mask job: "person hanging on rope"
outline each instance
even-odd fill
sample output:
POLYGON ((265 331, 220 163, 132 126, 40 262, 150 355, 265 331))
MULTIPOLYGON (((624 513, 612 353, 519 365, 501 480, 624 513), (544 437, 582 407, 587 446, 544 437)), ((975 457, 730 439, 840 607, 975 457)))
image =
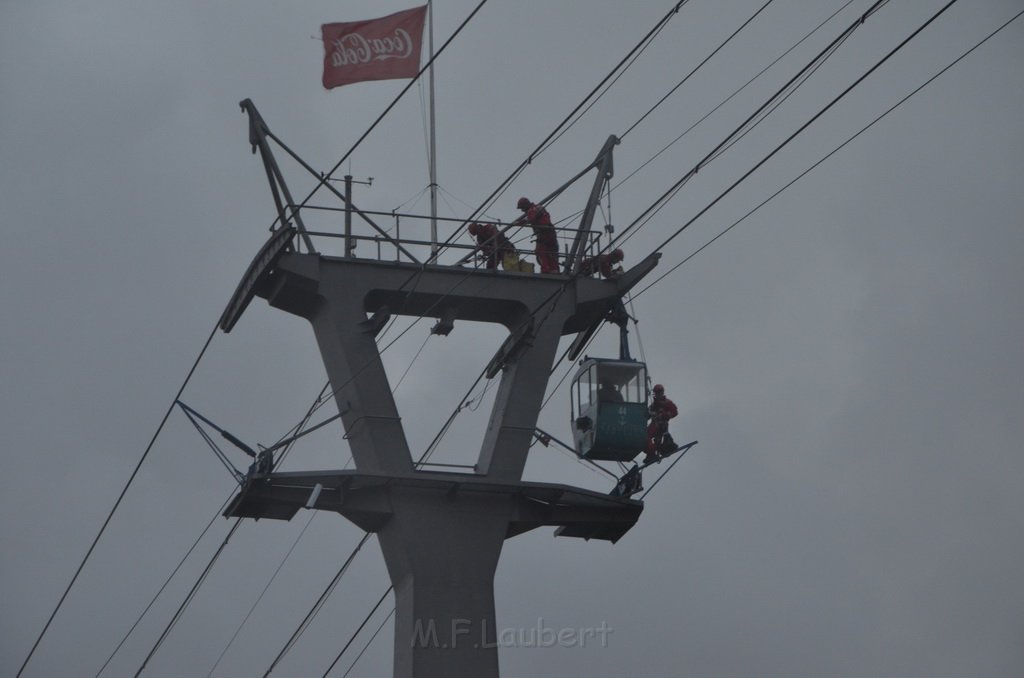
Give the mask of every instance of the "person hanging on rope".
POLYGON ((579 270, 580 274, 586 276, 592 276, 598 273, 605 279, 611 279, 617 277, 622 274, 622 267, 614 267, 624 259, 624 252, 620 249, 615 249, 610 252, 585 259, 581 262, 579 270))
POLYGON ((475 239, 479 248, 487 269, 496 269, 498 262, 502 261, 504 268, 510 271, 510 257, 516 259, 514 270, 518 270, 518 258, 515 254, 515 248, 505 235, 498 230, 492 223, 474 223, 469 224, 468 231, 475 239))
POLYGON ((650 420, 647 430, 647 441, 645 464, 654 462, 669 454, 677 449, 675 444, 668 432, 668 421, 678 415, 678 410, 674 402, 665 395, 664 387, 660 384, 656 384, 653 388, 653 398, 648 410, 648 416, 650 420))
POLYGON ((524 221, 533 228, 536 241, 535 250, 538 264, 542 274, 558 272, 558 245, 557 236, 549 214, 543 206, 532 202, 527 197, 520 197, 516 207, 525 214, 516 221, 524 221))

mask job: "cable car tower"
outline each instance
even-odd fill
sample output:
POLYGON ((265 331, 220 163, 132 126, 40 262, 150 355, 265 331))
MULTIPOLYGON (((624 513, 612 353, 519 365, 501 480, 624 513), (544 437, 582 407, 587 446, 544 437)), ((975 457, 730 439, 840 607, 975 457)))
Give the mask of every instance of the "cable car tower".
POLYGON ((249 99, 240 104, 249 116, 250 142, 265 164, 280 222, 248 269, 219 321, 222 331, 229 332, 254 297, 310 322, 326 368, 356 469, 276 473, 269 457, 255 463, 226 511, 225 516, 289 520, 302 508, 337 512, 361 528, 377 535, 395 594, 394 677, 399 678, 494 678, 499 675, 493 583, 503 540, 541 526, 556 526, 558 535, 616 541, 635 524, 643 508, 642 502, 565 485, 521 480, 560 337, 571 334, 590 335, 618 305, 622 296, 655 267, 659 255, 651 255, 613 281, 575 276, 598 197, 612 173, 611 151, 617 140, 612 136, 588 170, 598 169, 593 192, 562 273, 543 275, 444 265, 429 255, 422 262, 412 255, 413 242, 390 237, 344 195, 324 185, 346 204, 346 216, 358 215, 403 256, 397 261, 354 257, 354 237, 346 227, 342 257, 317 253, 271 152, 267 137, 274 139, 249 99), (487 378, 501 378, 473 472, 421 471, 413 460, 375 339, 391 315, 436 317, 441 325, 463 320, 504 324, 510 333, 487 367, 487 378))

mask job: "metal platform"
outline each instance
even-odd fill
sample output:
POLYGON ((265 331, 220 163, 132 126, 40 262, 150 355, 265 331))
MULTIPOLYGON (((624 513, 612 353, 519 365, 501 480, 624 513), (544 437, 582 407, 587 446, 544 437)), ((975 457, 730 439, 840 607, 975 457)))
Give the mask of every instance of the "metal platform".
POLYGON ((238 517, 289 520, 302 508, 334 511, 344 516, 363 529, 372 532, 380 530, 392 516, 391 500, 393 493, 411 491, 423 495, 423 500, 451 504, 472 497, 506 498, 508 517, 507 538, 544 526, 557 526, 556 536, 576 537, 616 542, 636 523, 643 509, 642 502, 560 484, 522 482, 512 484, 489 482, 471 474, 425 472, 414 476, 398 477, 354 471, 320 471, 276 473, 250 476, 224 512, 225 517, 238 517))

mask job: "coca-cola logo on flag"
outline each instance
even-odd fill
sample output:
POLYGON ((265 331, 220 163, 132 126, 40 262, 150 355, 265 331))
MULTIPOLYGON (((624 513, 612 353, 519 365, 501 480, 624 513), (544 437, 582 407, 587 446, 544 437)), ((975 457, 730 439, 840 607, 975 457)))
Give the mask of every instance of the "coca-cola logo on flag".
POLYGON ((427 7, 425 5, 380 18, 363 21, 326 24, 322 25, 322 37, 325 50, 323 78, 323 86, 328 89, 360 81, 415 77, 419 71, 423 31, 427 7))

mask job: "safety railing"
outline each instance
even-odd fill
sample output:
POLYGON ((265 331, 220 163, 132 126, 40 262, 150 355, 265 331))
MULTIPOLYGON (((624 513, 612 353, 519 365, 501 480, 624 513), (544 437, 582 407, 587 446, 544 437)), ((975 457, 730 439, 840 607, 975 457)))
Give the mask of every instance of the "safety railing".
MULTIPOLYGON (((466 219, 437 217, 438 243, 430 241, 431 217, 419 214, 357 210, 347 211, 341 208, 308 205, 303 208, 303 219, 307 229, 306 234, 318 253, 327 256, 348 257, 400 263, 427 264, 487 268, 491 258, 486 251, 465 228, 466 219)), ((533 229, 528 225, 489 220, 485 222, 493 225, 511 241, 514 254, 519 260, 536 263, 533 229)), ((559 245, 557 256, 559 271, 563 271, 569 246, 578 233, 578 229, 554 226, 559 245)), ((583 256, 592 256, 603 250, 605 235, 600 231, 592 231, 584 247, 583 256)), ((504 270, 500 253, 493 269, 504 270)))

